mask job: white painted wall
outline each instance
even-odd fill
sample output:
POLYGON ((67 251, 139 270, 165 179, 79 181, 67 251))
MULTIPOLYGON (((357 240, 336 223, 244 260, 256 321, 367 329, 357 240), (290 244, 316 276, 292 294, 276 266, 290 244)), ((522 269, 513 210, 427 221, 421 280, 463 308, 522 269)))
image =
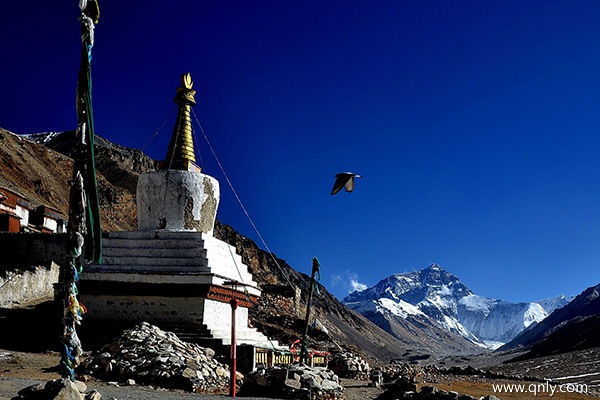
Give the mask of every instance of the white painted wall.
POLYGON ((58 225, 56 220, 45 216, 43 219, 43 226, 51 231, 56 233, 58 230, 58 225))
POLYGON ((204 298, 173 298, 157 296, 147 296, 143 297, 137 296, 97 295, 81 294, 81 301, 86 307, 88 311, 86 318, 102 320, 133 321, 145 321, 156 324, 163 322, 180 323, 202 324, 204 304, 204 298))
POLYGON ((59 266, 52 262, 50 267, 35 267, 34 271, 26 270, 7 271, 6 276, 0 276, 0 307, 13 308, 21 306, 28 303, 34 303, 41 300, 48 300, 53 298, 54 294, 54 290, 53 285, 58 282, 59 272, 59 266))
POLYGON ((212 234, 220 197, 219 183, 215 178, 198 172, 171 170, 147 172, 140 176, 137 189, 138 229, 143 231, 148 230, 165 229, 179 231, 197 231, 212 234))
POLYGON ((29 209, 23 207, 18 204, 17 203, 15 212, 21 219, 20 223, 22 228, 28 226, 29 222, 29 209))

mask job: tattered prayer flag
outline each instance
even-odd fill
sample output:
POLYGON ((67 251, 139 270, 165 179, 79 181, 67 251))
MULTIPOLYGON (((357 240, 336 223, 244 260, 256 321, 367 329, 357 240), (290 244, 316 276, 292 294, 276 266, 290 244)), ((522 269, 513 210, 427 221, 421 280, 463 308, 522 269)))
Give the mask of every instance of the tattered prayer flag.
POLYGON ((81 343, 76 331, 76 325, 80 324, 86 309, 78 300, 77 282, 83 269, 82 257, 82 248, 85 247, 84 260, 101 263, 102 254, 101 233, 94 152, 94 127, 91 90, 91 54, 94 38, 94 24, 97 20, 99 13, 97 0, 80 0, 82 36, 82 54, 78 80, 76 98, 78 121, 73 170, 73 178, 71 182, 67 247, 68 263, 61 273, 61 277, 64 313, 63 314, 63 330, 61 360, 62 377, 75 381, 75 370, 79 363, 79 358, 82 354, 81 343))
POLYGON ((86 210, 85 259, 95 262, 100 264, 102 256, 101 231, 96 172, 94 156, 94 123, 92 103, 91 53, 94 42, 94 24, 97 20, 99 13, 97 1, 81 1, 80 6, 82 10, 81 18, 82 34, 82 48, 77 90, 78 137, 80 141, 76 163, 82 175, 87 204, 86 210))
POLYGON ((319 288, 319 286, 317 282, 320 281, 321 277, 320 268, 320 264, 317 258, 313 256, 313 260, 312 275, 315 276, 314 285, 314 287, 317 293, 317 295, 321 295, 319 288))

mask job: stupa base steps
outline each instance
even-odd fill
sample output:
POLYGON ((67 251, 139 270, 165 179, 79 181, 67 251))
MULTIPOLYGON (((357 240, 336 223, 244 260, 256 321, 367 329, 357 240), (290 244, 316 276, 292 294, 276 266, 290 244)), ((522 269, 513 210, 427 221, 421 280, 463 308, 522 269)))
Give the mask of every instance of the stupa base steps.
POLYGON ((213 349, 217 355, 225 360, 229 358, 232 340, 231 333, 232 312, 230 301, 234 297, 237 301, 235 335, 241 365, 246 365, 245 369, 251 370, 255 362, 256 348, 280 352, 288 349, 248 325, 248 311, 262 292, 233 246, 202 232, 165 230, 151 231, 112 232, 103 240, 103 263, 86 267, 79 283, 80 301, 88 310, 81 332, 86 344, 98 347, 110 342, 124 330, 132 328, 141 322, 147 322, 177 335, 180 339, 213 349), (231 282, 239 282, 244 284, 237 287, 231 282))
POLYGON ((221 285, 226 281, 241 281, 251 295, 260 296, 260 290, 234 247, 206 233, 191 231, 159 230, 112 232, 103 240, 103 264, 89 266, 82 278, 83 280, 101 282, 137 282, 158 283, 165 282, 209 284, 221 285))

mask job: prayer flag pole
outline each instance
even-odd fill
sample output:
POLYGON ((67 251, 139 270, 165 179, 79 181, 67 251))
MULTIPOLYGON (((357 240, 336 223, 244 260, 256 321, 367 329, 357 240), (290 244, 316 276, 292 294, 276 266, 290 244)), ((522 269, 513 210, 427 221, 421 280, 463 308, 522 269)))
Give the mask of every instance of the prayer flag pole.
POLYGON ((77 283, 85 261, 101 263, 101 233, 95 164, 94 159, 94 129, 91 90, 91 53, 94 41, 94 29, 99 17, 99 9, 97 0, 79 0, 81 12, 80 18, 82 31, 82 54, 77 87, 77 106, 78 124, 77 128, 73 172, 70 191, 69 220, 67 228, 68 239, 67 244, 68 265, 62 270, 61 277, 64 313, 63 318, 63 330, 61 358, 61 373, 63 377, 75 381, 74 371, 79 363, 79 357, 82 353, 81 344, 75 328, 80 322, 86 308, 77 301, 77 283), (85 245, 85 254, 82 253, 85 245))
POLYGON ((308 339, 309 321, 311 309, 312 302, 313 288, 316 288, 318 294, 319 292, 318 287, 315 279, 315 275, 319 275, 318 276, 317 280, 320 280, 320 264, 317 258, 313 256, 312 265, 312 269, 307 300, 306 314, 305 321, 305 327, 303 336, 301 342, 301 350, 300 361, 306 364, 310 364, 309 360, 308 345, 308 339))

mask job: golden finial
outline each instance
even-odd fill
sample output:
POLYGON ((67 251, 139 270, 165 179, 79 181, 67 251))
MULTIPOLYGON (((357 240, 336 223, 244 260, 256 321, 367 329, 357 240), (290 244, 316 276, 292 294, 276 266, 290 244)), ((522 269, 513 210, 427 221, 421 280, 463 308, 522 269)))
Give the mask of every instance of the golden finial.
POLYGON ((192 106, 196 104, 194 97, 196 91, 192 89, 193 84, 190 72, 181 75, 181 87, 177 88, 177 93, 173 101, 180 106, 179 107, 177 118, 173 131, 165 161, 161 165, 161 169, 193 170, 200 171, 199 167, 195 163, 195 154, 193 140, 191 119, 190 115, 192 106))
POLYGON ((187 73, 182 75, 181 78, 181 82, 182 86, 186 89, 192 89, 193 85, 192 78, 191 80, 191 75, 188 71, 187 73))

